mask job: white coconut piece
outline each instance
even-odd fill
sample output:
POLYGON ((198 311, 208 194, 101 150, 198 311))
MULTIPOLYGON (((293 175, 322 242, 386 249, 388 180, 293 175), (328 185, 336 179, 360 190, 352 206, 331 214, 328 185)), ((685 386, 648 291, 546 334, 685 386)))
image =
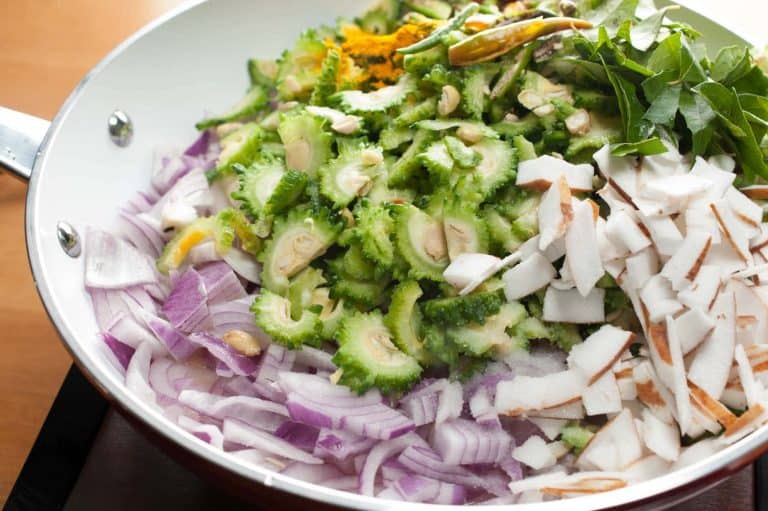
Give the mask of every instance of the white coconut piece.
POLYGON ((532 435, 521 445, 513 449, 512 453, 512 457, 518 461, 536 470, 550 467, 555 465, 557 458, 550 449, 547 443, 540 437, 536 435, 532 435))
POLYGON ((669 280, 673 289, 678 291, 690 285, 695 279, 704 261, 712 243, 712 239, 711 234, 693 231, 695 232, 688 233, 677 251, 667 262, 660 273, 669 280))
POLYGON ((683 355, 686 355, 698 347, 711 332, 715 325, 715 321, 707 314, 703 312, 699 307, 688 310, 675 319, 675 326, 681 346, 683 355))
POLYGON ((572 348, 567 359, 569 368, 580 370, 590 384, 596 382, 599 377, 609 371, 635 338, 635 334, 612 325, 605 325, 581 342, 572 348))
POLYGON ((647 229, 654 244, 659 254, 667 256, 672 256, 678 249, 682 243, 683 237, 679 229, 672 219, 666 216, 650 216, 640 213, 639 216, 642 223, 647 229))
POLYGON ((677 420, 681 431, 689 433, 691 428, 692 416, 691 404, 687 382, 686 373, 686 368, 684 364, 682 350, 674 318, 667 315, 666 322, 667 336, 671 360, 672 360, 672 384, 671 389, 675 398, 677 413, 677 420))
POLYGON ((671 470, 677 470, 689 466, 712 456, 722 449, 715 438, 708 438, 697 442, 688 447, 683 448, 677 461, 672 465, 671 470))
POLYGON ((737 217, 727 200, 722 199, 710 204, 710 207, 720 227, 725 239, 732 247, 742 260, 750 264, 752 260, 749 248, 749 238, 751 237, 748 231, 737 217))
POLYGON ((690 425, 686 434, 693 438, 696 438, 708 432, 716 435, 722 432, 723 428, 707 411, 702 409, 699 405, 692 400, 691 403, 692 405, 691 410, 692 412, 690 425))
POLYGON ((735 250, 731 244, 724 239, 720 244, 712 245, 705 261, 705 265, 716 266, 720 271, 720 275, 724 277, 748 268, 749 266, 754 264, 754 258, 750 252, 747 260, 735 250))
POLYGON ((619 286, 622 286, 623 282, 626 272, 626 267, 624 259, 615 259, 617 260, 608 261, 603 263, 606 272, 614 278, 619 286))
POLYGON ((635 208, 631 201, 627 201, 615 188, 606 183, 601 189, 596 192, 604 201, 608 205, 611 212, 626 211, 632 218, 636 218, 635 208))
POLYGON ((562 441, 555 441, 547 444, 547 446, 554 456, 554 457, 558 459, 564 456, 570 452, 571 448, 562 441))
POLYGON ((731 279, 728 283, 727 289, 734 292, 736 312, 736 339, 737 343, 748 345, 755 343, 765 343, 768 339, 768 307, 757 292, 755 287, 747 286, 743 281, 731 279))
POLYGON ((533 254, 505 272, 502 277, 505 295, 508 301, 518 300, 535 292, 547 285, 556 277, 557 272, 547 258, 539 252, 534 252, 533 254))
POLYGON ((497 257, 491 255, 478 253, 462 253, 457 256, 448 266, 443 273, 445 280, 457 289, 462 289, 471 283, 471 282, 480 278, 486 279, 492 275, 491 271, 498 265, 501 260, 497 257))
POLYGON ((689 202, 689 207, 709 207, 710 203, 721 199, 732 185, 736 175, 730 172, 726 172, 709 163, 701 157, 697 157, 690 174, 699 177, 709 180, 712 184, 702 195, 689 202))
POLYGON ((562 405, 579 399, 587 384, 585 377, 580 371, 569 370, 537 377, 517 376, 512 380, 498 382, 495 400, 495 407, 500 414, 517 415, 533 410, 541 410, 562 405))
POLYGON ((598 245, 592 206, 586 201, 574 203, 573 210, 573 218, 565 234, 566 254, 568 266, 577 289, 585 297, 605 273, 602 263, 598 245))
POLYGON ((745 409, 747 406, 746 396, 739 382, 729 382, 726 387, 721 396, 720 401, 724 405, 733 409, 745 409))
POLYGON ((612 211, 607 220, 605 229, 605 233, 609 240, 621 249, 624 248, 633 254, 642 250, 651 245, 651 240, 626 211, 622 210, 612 211))
POLYGON ((681 445, 680 444, 680 433, 677 427, 673 424, 666 423, 658 419, 653 413, 646 409, 643 412, 642 418, 643 422, 643 439, 645 444, 649 449, 660 457, 669 462, 674 462, 679 458, 681 445))
POLYGON ((728 203, 737 219, 746 227, 748 239, 760 234, 763 214, 763 209, 746 195, 735 188, 731 187, 725 193, 724 198, 728 203))
POLYGON ((751 185, 744 187, 740 188, 740 191, 746 195, 751 199, 756 199, 761 200, 768 199, 768 185, 751 185))
POLYGON ((530 188, 544 191, 563 176, 571 190, 583 192, 592 190, 592 179, 595 172, 591 164, 573 164, 561 159, 546 155, 537 158, 520 162, 516 178, 516 185, 522 188, 530 188))
POLYGON ((583 324, 598 323, 604 322, 605 316, 604 312, 605 290, 600 288, 595 288, 586 296, 582 296, 576 289, 564 290, 559 290, 550 286, 545 293, 543 309, 543 319, 547 321, 583 324))
POLYGON ((609 238, 606 232, 607 224, 606 220, 600 217, 598 217, 595 223, 595 227, 598 249, 601 259, 605 263, 629 256, 630 252, 623 244, 616 244, 609 238))
POLYGON ((654 179, 647 180, 641 190, 640 195, 645 198, 669 204, 671 209, 678 211, 685 206, 690 199, 702 194, 705 190, 711 186, 711 181, 703 177, 685 173, 687 174, 671 175, 654 179))
POLYGON ((719 155, 713 155, 708 158, 707 161, 709 164, 723 171, 731 173, 735 172, 736 161, 732 156, 725 154, 721 154, 719 155))
POLYGON ((622 488, 628 486, 628 481, 626 475, 622 472, 616 472, 612 473, 604 472, 578 472, 563 478, 562 480, 550 482, 546 485, 540 488, 540 492, 545 495, 558 498, 569 498, 600 493, 606 492, 622 488))
POLYGON ((616 382, 622 401, 633 401, 637 399, 637 391, 633 377, 633 367, 643 360, 639 358, 634 358, 630 361, 617 363, 613 370, 616 382))
POLYGON ((715 319, 715 327, 707 339, 700 345, 690 366, 687 378, 709 394, 715 399, 719 399, 727 382, 734 353, 735 337, 735 302, 733 292, 721 292, 712 307, 712 314, 715 319))
POLYGON ((650 321, 654 323, 662 320, 668 315, 674 315, 683 310, 683 306, 677 299, 676 293, 673 290, 670 282, 658 273, 649 279, 639 293, 640 298, 647 309, 650 321))
POLYGON ((635 170, 637 161, 631 157, 620 157, 612 155, 610 144, 607 144, 593 154, 593 159, 596 163, 601 174, 605 178, 635 170))
POLYGON ((551 472, 524 478, 510 483, 509 488, 512 493, 518 494, 533 490, 537 490, 551 483, 559 483, 568 477, 564 470, 558 469, 551 472))
POLYGON ((582 396, 582 400, 587 416, 618 413, 622 410, 622 399, 613 371, 607 371, 593 383, 586 388, 582 396))
POLYGON ((728 427, 726 427, 724 434, 718 438, 719 442, 725 445, 729 445, 741 439, 759 427, 768 417, 768 411, 762 404, 758 403, 749 408, 728 427))
POLYGON ((596 469, 607 471, 615 471, 623 469, 642 457, 643 449, 634 421, 632 413, 626 408, 609 421, 594 435, 577 459, 576 465, 585 470, 596 469))
POLYGON ((642 160, 642 166, 643 170, 650 171, 660 177, 678 175, 687 173, 689 165, 686 162, 684 157, 670 144, 665 144, 670 150, 664 153, 646 156, 642 160))
MULTIPOLYGON (((699 411, 713 421, 723 425, 725 427, 729 427, 737 418, 728 408, 694 383, 689 381, 689 393, 694 409, 699 411)), ((711 431, 717 432, 720 428, 706 428, 711 431)))
POLYGON ((652 479, 668 473, 670 469, 670 463, 656 455, 650 455, 644 457, 625 468, 624 473, 631 482, 640 482, 652 479))
POLYGON ((660 264, 657 254, 653 248, 646 248, 629 257, 626 258, 626 271, 625 282, 627 287, 635 290, 642 289, 651 277, 655 275, 659 272, 660 264))
POLYGON ((716 266, 705 264, 700 269, 692 285, 678 294, 678 300, 690 309, 700 309, 707 312, 712 306, 721 286, 721 270, 716 266))
POLYGON ((552 184, 544 194, 538 209, 539 235, 539 249, 543 251, 554 241, 561 238, 564 234, 573 217, 572 199, 570 190, 564 177, 561 176, 559 180, 552 184))
POLYGON ((709 234, 712 238, 712 244, 719 244, 722 240, 720 227, 712 211, 709 207, 705 208, 697 207, 699 208, 690 208, 686 209, 683 216, 687 236, 694 232, 700 232, 709 234))
POLYGON ((661 420, 668 423, 672 423, 675 419, 676 411, 674 407, 674 398, 668 389, 662 384, 655 371, 650 361, 644 361, 633 368, 633 378, 635 383, 638 399, 642 402, 661 420))
POLYGON ((674 388, 673 362, 671 353, 669 343, 666 321, 662 321, 657 323, 649 323, 646 330, 647 345, 650 357, 659 378, 664 385, 671 390, 674 388))
POLYGON ((735 347, 734 358, 737 364, 739 378, 743 389, 748 407, 752 407, 759 403, 764 398, 765 390, 760 382, 756 380, 752 367, 742 344, 737 344, 735 347))
POLYGON ((565 419, 552 419, 536 417, 528 419, 540 429, 549 440, 554 440, 559 436, 568 423, 569 421, 565 419))
POLYGON ((540 252, 546 257, 548 261, 552 262, 556 261, 565 255, 565 243, 563 238, 554 241, 543 251, 539 251, 539 244, 540 236, 537 234, 525 242, 519 247, 518 251, 521 255, 521 259, 525 259, 531 256, 533 253, 540 252))
POLYGON ((528 412, 528 417, 533 418, 560 419, 571 420, 579 420, 584 418, 585 414, 582 401, 579 399, 559 406, 538 410, 528 412))

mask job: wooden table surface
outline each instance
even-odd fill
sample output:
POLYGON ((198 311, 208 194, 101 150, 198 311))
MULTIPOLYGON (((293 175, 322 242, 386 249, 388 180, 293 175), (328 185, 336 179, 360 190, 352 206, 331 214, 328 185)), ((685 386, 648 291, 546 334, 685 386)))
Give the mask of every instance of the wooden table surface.
MULTIPOLYGON (((36 0, 18 2, 0 1, 0 105, 51 119, 82 76, 119 42, 158 15, 179 4, 182 0, 133 0, 129 2, 94 0, 36 0)), ((70 358, 52 327, 35 290, 26 256, 24 236, 24 217, 25 185, 0 171, 0 318, 0 455, 0 507, 2 507, 70 364, 70 358)))
MULTIPOLYGON (((114 46, 151 19, 177 5, 182 0, 136 0, 122 3, 98 0, 37 0, 22 2, 0 2, 0 105, 51 119, 81 77, 114 46)), ((0 506, 3 505, 71 362, 49 321, 37 296, 27 263, 24 238, 24 215, 25 185, 0 172, 0 325, 0 467, 0 506)), ((712 509, 748 509, 748 488, 739 488, 740 483, 749 485, 749 477, 745 474, 716 492, 691 503, 699 510, 712 503, 712 509), (729 494, 732 499, 716 500, 729 494)))

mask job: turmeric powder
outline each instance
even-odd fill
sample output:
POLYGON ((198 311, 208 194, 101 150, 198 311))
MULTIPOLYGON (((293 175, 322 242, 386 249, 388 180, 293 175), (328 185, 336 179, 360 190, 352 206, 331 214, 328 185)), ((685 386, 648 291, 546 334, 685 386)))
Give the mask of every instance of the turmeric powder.
POLYGON ((422 22, 418 24, 409 23, 402 26, 392 34, 379 35, 366 32, 354 26, 348 26, 343 28, 345 40, 341 45, 344 56, 350 56, 356 65, 364 70, 364 81, 370 81, 371 87, 378 88, 395 82, 404 71, 402 66, 403 56, 397 53, 396 49, 408 46, 426 37, 433 31, 437 24, 432 22, 422 22))

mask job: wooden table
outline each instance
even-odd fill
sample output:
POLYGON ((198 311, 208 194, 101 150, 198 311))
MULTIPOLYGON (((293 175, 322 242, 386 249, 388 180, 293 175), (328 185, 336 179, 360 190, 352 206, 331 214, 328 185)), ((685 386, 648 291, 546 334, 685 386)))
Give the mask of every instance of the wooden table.
MULTIPOLYGON (((154 17, 178 4, 182 0, 135 0, 121 3, 96 0, 39 0, 24 2, 0 2, 0 105, 16 109, 50 119, 83 75, 115 45, 154 17)), ((36 294, 26 258, 24 235, 24 215, 25 185, 0 172, 0 322, 0 466, 0 507, 4 503, 65 374, 71 362, 49 321, 36 294)), ((745 471, 737 478, 691 503, 689 509, 748 509, 750 477, 745 471)))
MULTIPOLYGON (((0 2, 0 105, 51 119, 82 76, 119 42, 156 16, 179 4, 182 0, 134 0, 127 2, 92 0, 38 0, 18 2, 0 2)), ((0 506, 3 505, 71 361, 53 329, 36 293, 27 262, 24 235, 24 217, 25 185, 0 171, 0 329, 0 469, 0 506)))

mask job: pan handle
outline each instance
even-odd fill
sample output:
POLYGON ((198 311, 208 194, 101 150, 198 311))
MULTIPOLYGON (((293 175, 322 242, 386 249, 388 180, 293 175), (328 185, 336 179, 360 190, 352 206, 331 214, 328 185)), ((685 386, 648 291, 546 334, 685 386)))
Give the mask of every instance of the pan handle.
POLYGON ((24 181, 29 181, 38 151, 49 128, 50 122, 31 115, 0 107, 0 169, 5 169, 18 178, 24 181))

